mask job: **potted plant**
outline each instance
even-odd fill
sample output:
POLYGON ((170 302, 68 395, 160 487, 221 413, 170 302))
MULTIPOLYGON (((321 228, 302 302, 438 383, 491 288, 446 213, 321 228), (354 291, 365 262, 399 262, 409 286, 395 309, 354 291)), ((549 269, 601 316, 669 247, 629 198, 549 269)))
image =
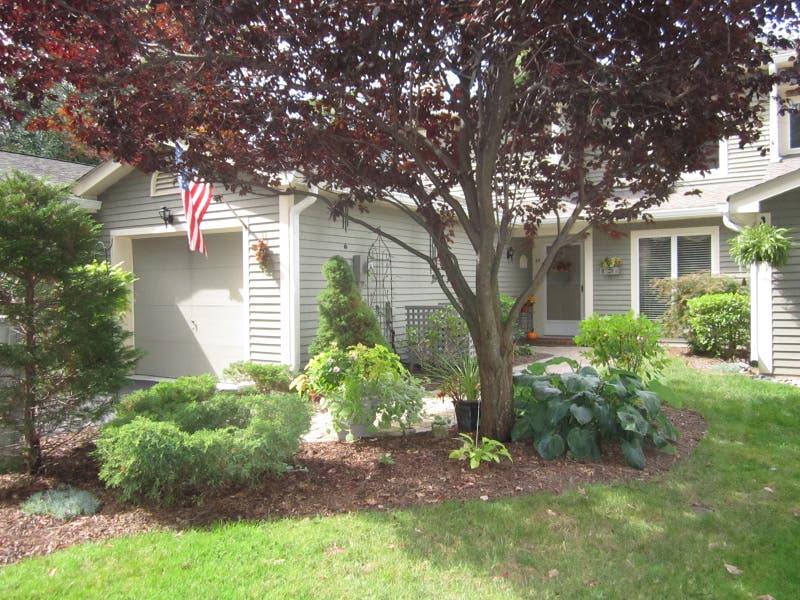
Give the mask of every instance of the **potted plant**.
POLYGON ((621 271, 621 267, 623 263, 623 259, 619 257, 605 257, 600 264, 601 269, 601 273, 606 274, 619 274, 621 271))
POLYGON ((321 406, 331 412, 332 426, 342 441, 351 441, 363 436, 379 427, 386 428, 395 423, 404 430, 419 420, 423 405, 423 389, 402 364, 398 355, 382 345, 371 347, 360 344, 341 349, 334 345, 329 349, 316 355, 310 360, 303 373, 292 382, 290 387, 306 397, 319 399, 321 406))
POLYGON ((434 438, 444 438, 449 435, 450 419, 440 415, 434 415, 431 425, 431 433, 434 438))
POLYGON ((477 357, 467 354, 443 364, 437 371, 436 375, 442 378, 440 390, 440 396, 449 396, 454 405, 458 431, 463 432, 475 431, 477 427, 480 407, 480 378, 477 357))

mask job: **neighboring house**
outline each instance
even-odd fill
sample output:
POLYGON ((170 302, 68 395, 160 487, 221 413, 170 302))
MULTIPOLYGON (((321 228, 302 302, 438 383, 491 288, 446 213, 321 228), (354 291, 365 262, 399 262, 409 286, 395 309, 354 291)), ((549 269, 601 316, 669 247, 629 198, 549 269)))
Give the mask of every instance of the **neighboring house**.
MULTIPOLYGON (((206 372, 218 373, 232 361, 246 359, 302 367, 317 326, 317 295, 325 284, 320 267, 336 253, 352 261, 364 294, 402 353, 404 347, 407 307, 436 305, 447 301, 424 263, 362 228, 331 221, 325 203, 304 192, 301 182, 287 182, 282 192, 224 193, 221 202, 212 203, 203 223, 209 258, 188 251, 179 193, 172 174, 147 174, 117 163, 103 163, 84 175, 75 185, 74 193, 100 203, 97 218, 104 226, 113 258, 137 275, 129 324, 137 346, 147 353, 137 369, 140 376, 169 377, 206 372), (251 247, 258 239, 267 242, 274 255, 274 276, 261 273, 251 247), (162 206, 171 210, 175 220, 166 226, 158 214, 162 206)), ((741 225, 762 219, 790 227, 800 227, 800 208, 792 208, 800 181, 793 154, 800 149, 800 136, 795 117, 779 116, 774 105, 764 119, 761 141, 741 149, 736 141, 719 143, 719 159, 707 175, 687 174, 667 203, 650 211, 654 221, 621 224, 608 231, 596 229, 580 243, 563 249, 537 293, 533 324, 540 336, 574 336, 581 320, 590 315, 635 311, 657 319, 667 307, 651 287, 652 280, 700 271, 746 276, 729 257, 729 242, 741 225), (610 274, 600 266, 605 257, 621 257, 622 266, 610 274), (700 189, 700 196, 686 193, 700 189)), ((754 279, 754 302, 762 297, 754 313, 754 358, 767 373, 800 374, 792 359, 800 336, 797 303, 800 292, 800 267, 790 264, 786 269, 754 279), (768 315, 763 297, 770 298, 768 315)), ((544 222, 532 248, 520 230, 501 272, 501 291, 516 295, 525 289, 555 233, 555 222, 544 222)), ((369 209, 371 222, 428 252, 429 240, 426 233, 389 206, 377 204, 369 209)), ((475 260, 464 241, 456 240, 463 265, 475 260)))
MULTIPOLYGON (((12 152, 0 151, 0 176, 4 176, 15 170, 41 178, 45 178, 49 184, 71 184, 92 169, 92 165, 77 163, 54 159, 38 157, 12 152)), ((100 208, 97 203, 89 203, 80 199, 75 199, 80 201, 89 210, 100 208)))

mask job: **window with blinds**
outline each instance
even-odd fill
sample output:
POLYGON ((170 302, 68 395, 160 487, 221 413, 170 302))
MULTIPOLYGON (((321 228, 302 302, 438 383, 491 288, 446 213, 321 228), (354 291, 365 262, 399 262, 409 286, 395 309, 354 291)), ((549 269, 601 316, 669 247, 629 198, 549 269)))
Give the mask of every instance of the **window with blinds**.
POLYGON ((656 237, 643 237, 638 239, 639 265, 639 312, 651 319, 658 320, 669 306, 669 301, 659 296, 653 286, 655 280, 671 277, 677 277, 689 274, 712 271, 712 237, 708 234, 701 235, 675 235, 656 237))
POLYGON ((179 193, 177 181, 177 177, 175 174, 163 172, 156 172, 152 174, 151 183, 151 196, 158 196, 170 194, 175 194, 179 193))

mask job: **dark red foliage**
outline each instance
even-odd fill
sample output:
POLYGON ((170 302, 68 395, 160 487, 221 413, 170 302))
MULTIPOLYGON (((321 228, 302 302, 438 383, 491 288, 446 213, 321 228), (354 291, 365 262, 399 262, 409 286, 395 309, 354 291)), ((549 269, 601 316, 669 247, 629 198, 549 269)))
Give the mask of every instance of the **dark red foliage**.
MULTIPOLYGON (((411 201, 410 217, 429 231, 437 250, 437 258, 420 255, 441 276, 440 283, 467 320, 480 353, 482 377, 510 365, 512 318, 505 325, 498 303, 497 274, 515 222, 533 237, 542 219, 560 210, 564 216, 557 240, 514 309, 515 315, 546 273, 559 247, 581 235, 585 225, 627 220, 664 201, 681 173, 706 168, 704 143, 733 135, 744 144, 758 139, 761 111, 776 79, 764 68, 774 51, 789 48, 798 13, 794 0, 528 0, 346 0, 226 0, 143 2, 139 0, 0 0, 0 73, 16 98, 39 102, 51 86, 65 80, 76 88, 57 118, 37 125, 70 129, 85 144, 148 170, 169 168, 173 155, 168 143, 180 138, 189 144, 183 158, 205 178, 241 188, 240 172, 257 175, 256 183, 275 184, 282 171, 302 171, 309 182, 348 191, 339 202, 347 206, 379 199, 411 201), (462 227, 478 258, 475 281, 462 272, 449 247, 456 226, 462 227)), ((487 404, 486 432, 505 437, 510 427, 510 377, 492 382, 503 400, 501 425, 487 404)))

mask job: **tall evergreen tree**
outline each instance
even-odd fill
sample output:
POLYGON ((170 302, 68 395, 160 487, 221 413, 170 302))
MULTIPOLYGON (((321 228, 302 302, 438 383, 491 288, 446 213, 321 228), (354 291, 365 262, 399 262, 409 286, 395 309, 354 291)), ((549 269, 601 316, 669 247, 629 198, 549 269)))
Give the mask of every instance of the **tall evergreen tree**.
POLYGON ((97 421, 110 407, 112 395, 122 387, 135 364, 139 353, 127 344, 129 334, 123 329, 119 317, 127 307, 132 276, 97 260, 99 227, 86 212, 70 202, 67 188, 49 185, 31 176, 16 172, 0 180, 0 313, 14 334, 10 344, 0 344, 0 404, 4 422, 19 426, 24 443, 26 469, 33 474, 43 467, 42 437, 55 432, 73 432, 97 421))

